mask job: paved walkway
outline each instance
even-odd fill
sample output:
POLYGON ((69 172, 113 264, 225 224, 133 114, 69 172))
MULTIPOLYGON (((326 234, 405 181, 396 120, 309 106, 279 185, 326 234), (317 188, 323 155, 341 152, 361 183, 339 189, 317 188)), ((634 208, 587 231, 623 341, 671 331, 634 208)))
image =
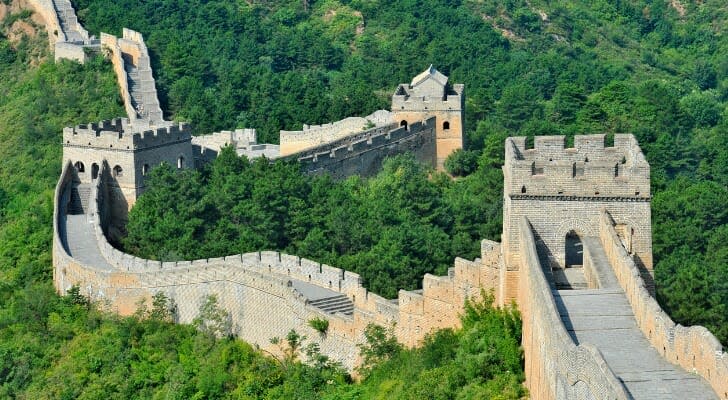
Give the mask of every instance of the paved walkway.
MULTIPOLYGON (((554 290, 553 295, 563 322, 567 330, 576 344, 589 343, 599 348, 608 364, 634 399, 674 399, 678 400, 718 399, 708 384, 702 378, 668 362, 652 347, 639 328, 626 296, 622 289, 617 285, 617 280, 605 256, 595 256, 597 270, 603 282, 607 282, 607 288, 579 290, 554 290)), ((597 238, 588 238, 584 242, 595 253, 604 253, 597 238)))
POLYGON ((85 214, 77 215, 66 215, 66 225, 65 230, 60 231, 66 233, 65 243, 67 244, 69 254, 75 259, 86 265, 92 266, 100 270, 109 271, 116 270, 102 255, 97 243, 93 228, 93 224, 89 222, 85 214))
MULTIPOLYGON (((85 214, 68 215, 60 222, 66 226, 60 229, 60 233, 70 255, 75 259, 84 264, 103 271, 112 271, 117 269, 104 258, 97 244, 93 225, 85 214)), ((351 315, 354 307, 350 299, 345 295, 329 289, 302 281, 288 278, 284 275, 280 275, 281 281, 290 280, 293 288, 309 300, 310 304, 330 314, 337 313, 351 315)))

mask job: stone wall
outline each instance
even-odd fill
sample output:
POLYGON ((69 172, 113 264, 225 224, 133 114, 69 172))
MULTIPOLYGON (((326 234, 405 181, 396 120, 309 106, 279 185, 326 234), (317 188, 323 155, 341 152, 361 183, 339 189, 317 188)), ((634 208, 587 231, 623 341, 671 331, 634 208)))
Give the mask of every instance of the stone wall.
POLYGON ((724 352, 720 343, 707 329, 701 326, 684 327, 673 322, 650 294, 632 257, 627 252, 615 228, 615 222, 610 213, 605 210, 600 214, 599 236, 620 285, 625 292, 636 318, 638 326, 654 348, 667 360, 687 370, 698 374, 708 382, 720 398, 728 399, 728 354, 724 352))
POLYGON ((377 173, 386 157, 411 151, 419 162, 434 166, 435 158, 435 119, 431 118, 426 121, 413 123, 408 128, 402 127, 397 128, 393 125, 381 127, 339 140, 306 152, 298 153, 288 157, 295 157, 302 165, 303 170, 308 173, 317 174, 329 173, 336 178, 344 178, 352 175, 371 176, 377 173))
POLYGON ((426 334, 436 329, 458 326, 458 317, 466 298, 478 297, 482 287, 487 290, 494 274, 490 272, 500 261, 498 248, 491 242, 483 242, 483 258, 487 263, 457 259, 445 278, 427 274, 423 280, 423 289, 415 292, 401 291, 398 299, 388 300, 370 292, 362 286, 360 275, 299 257, 270 251, 241 254, 218 258, 187 261, 165 262, 141 259, 115 249, 106 238, 105 227, 112 223, 114 211, 113 184, 109 164, 103 163, 98 179, 94 182, 88 216, 93 225, 95 239, 102 257, 114 268, 110 271, 91 265, 84 265, 69 255, 64 247, 65 207, 68 202, 69 184, 75 179, 75 170, 70 162, 66 162, 55 193, 53 257, 54 267, 54 282, 58 291, 63 294, 74 284, 79 285, 83 294, 121 314, 128 315, 136 310, 142 300, 148 301, 156 292, 163 292, 177 304, 177 322, 189 323, 196 317, 200 305, 208 295, 216 295, 222 307, 230 313, 235 333, 242 339, 272 351, 269 339, 275 336, 283 337, 290 329, 294 329, 320 344, 323 353, 342 362, 349 370, 359 363, 357 344, 364 342, 363 332, 369 323, 395 327, 396 339, 409 346, 419 345, 426 334), (292 280, 306 282, 346 295, 355 305, 353 316, 329 314, 309 305, 304 297, 289 285, 292 280), (308 326, 307 322, 314 317, 330 320, 329 331, 323 336, 308 326))
POLYGON ((46 29, 48 33, 50 47, 53 48, 56 42, 64 42, 66 38, 61 28, 59 20, 54 7, 52 0, 26 0, 28 5, 33 9, 33 11, 41 16, 45 22, 46 29))
POLYGON ((230 145, 234 147, 237 154, 241 156, 245 156, 250 159, 264 156, 270 159, 278 158, 280 155, 280 149, 278 145, 257 143, 257 134, 255 129, 245 128, 232 131, 222 131, 200 136, 193 136, 192 140, 193 152, 198 166, 205 163, 213 161, 217 156, 223 147, 230 145))
POLYGON ((527 218, 521 216, 520 239, 521 261, 518 304, 523 318, 523 346, 526 357, 526 384, 533 399, 630 399, 625 389, 608 365, 597 348, 586 344, 575 346, 563 325, 537 253, 536 241, 527 218))
POLYGON ((101 46, 109 53, 117 78, 128 117, 132 120, 134 125, 141 126, 145 123, 149 127, 161 126, 165 124, 157 95, 156 88, 147 47, 146 46, 142 34, 124 27, 122 38, 101 32, 101 46), (124 66, 128 62, 137 69, 139 90, 140 99, 135 99, 143 105, 143 114, 134 108, 130 89, 130 81, 124 66))
POLYGON ((365 117, 350 117, 343 120, 321 125, 304 125, 303 130, 297 131, 280 131, 280 151, 282 156, 298 153, 305 150, 332 142, 365 130, 369 130, 371 125, 379 127, 390 125, 393 121, 390 113, 385 110, 379 110, 365 117))
POLYGON ((124 61, 122 57, 122 51, 118 42, 118 38, 112 35, 101 32, 100 36, 101 46, 105 50, 106 54, 110 59, 117 78, 117 82, 119 86, 121 97, 124 103, 125 110, 129 118, 136 118, 137 114, 132 104, 126 72, 124 68, 124 61))

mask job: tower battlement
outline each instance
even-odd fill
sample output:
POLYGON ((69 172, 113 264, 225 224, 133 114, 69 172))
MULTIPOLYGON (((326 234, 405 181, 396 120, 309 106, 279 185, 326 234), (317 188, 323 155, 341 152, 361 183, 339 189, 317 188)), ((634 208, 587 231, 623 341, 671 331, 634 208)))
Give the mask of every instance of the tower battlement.
POLYGON ((448 87, 443 87, 443 93, 429 93, 423 94, 419 93, 409 84, 400 84, 392 97, 392 111, 403 110, 416 110, 420 111, 424 110, 435 111, 462 111, 463 107, 463 102, 464 84, 455 84, 452 88, 448 87))
POLYGON ((64 146, 77 146, 101 149, 134 150, 142 150, 191 140, 191 129, 189 125, 184 123, 176 124, 150 129, 136 129, 127 118, 118 118, 111 120, 107 120, 96 123, 78 125, 74 127, 64 128, 63 133, 63 140, 64 146))
POLYGON ((605 148, 605 134, 591 135, 575 136, 573 148, 565 148, 565 136, 539 136, 534 138, 534 148, 527 148, 525 137, 509 138, 506 142, 506 158, 504 168, 506 196, 523 196, 594 197, 636 199, 650 199, 649 166, 644 157, 634 136, 630 134, 615 134, 614 146, 605 148))

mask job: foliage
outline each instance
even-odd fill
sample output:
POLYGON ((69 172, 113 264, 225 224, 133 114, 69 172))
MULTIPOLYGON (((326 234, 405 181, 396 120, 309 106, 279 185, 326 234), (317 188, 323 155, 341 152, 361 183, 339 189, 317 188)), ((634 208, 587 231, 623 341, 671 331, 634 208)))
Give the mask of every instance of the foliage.
POLYGON ((380 325, 369 323, 365 329, 364 334, 366 342, 359 346, 362 362, 359 368, 359 372, 364 376, 368 375, 375 366, 399 354, 403 349, 394 335, 394 328, 390 326, 386 328, 380 325))
POLYGON ((461 318, 462 328, 457 330, 445 329, 429 335, 422 346, 414 349, 402 349, 393 339, 391 330, 375 325, 368 326, 365 332, 367 343, 360 348, 364 361, 364 379, 361 387, 344 387, 329 398, 347 398, 355 393, 362 398, 415 399, 463 399, 478 398, 519 399, 527 395, 521 383, 523 379, 523 359, 520 343, 521 326, 518 313, 513 308, 499 309, 492 307, 493 296, 483 293, 480 301, 469 301, 461 318))
POLYGON ((454 176, 466 176, 477 170, 477 163, 480 152, 458 149, 447 157, 445 161, 444 166, 447 172, 454 176))
POLYGON ((193 325, 202 332, 209 335, 220 338, 232 336, 232 319, 230 313, 223 309, 218 304, 218 298, 214 295, 208 295, 200 306, 198 315, 193 321, 193 325))
MULTIPOLYGON (((179 246, 154 245, 167 252, 154 257, 170 259, 192 255, 190 243, 206 243, 197 256, 240 252, 246 249, 280 249, 361 273, 369 289, 393 298, 398 288, 416 288, 423 272, 443 273, 454 256, 477 258, 480 238, 500 239, 503 138, 510 135, 564 134, 570 143, 574 134, 633 132, 651 165, 655 217, 653 221, 654 254, 658 299, 683 324, 705 321, 727 345, 724 290, 718 283, 728 279, 719 262, 698 274, 692 272, 700 259, 712 264, 706 245, 669 247, 659 244, 681 238, 693 243, 694 227, 715 219, 707 213, 663 215, 658 208, 674 202, 675 179, 695 182, 693 196, 711 196, 728 183, 728 161, 724 155, 728 98, 727 25, 728 13, 720 0, 695 3, 640 0, 615 2, 527 1, 399 2, 389 1, 253 2, 233 4, 219 0, 188 2, 184 8, 169 0, 139 1, 78 0, 74 2, 89 30, 119 32, 123 25, 142 31, 147 37, 164 102, 173 117, 191 120, 202 133, 238 125, 258 128, 263 140, 276 142, 278 129, 299 128, 302 123, 322 123, 353 115, 365 115, 388 104, 391 90, 432 63, 456 82, 467 85, 466 133, 469 149, 452 157, 448 165, 455 175, 468 175, 451 183, 434 175, 435 190, 404 190, 393 169, 383 172, 377 185, 355 179, 339 184, 311 183, 314 202, 294 190, 289 196, 271 191, 277 207, 290 207, 291 213, 258 214, 266 206, 249 207, 251 214, 223 213, 217 220, 206 204, 203 215, 183 205, 178 231, 168 227, 179 246), (685 302, 695 292, 710 300, 685 302), (204 239, 214 231, 223 241, 204 239), (205 221, 224 221, 208 230, 205 221), (401 195, 414 196, 410 205, 401 195)), ((721 255, 724 246, 716 237, 712 250, 721 255)), ((415 169, 407 167, 408 176, 420 183, 415 169)), ((722 231, 711 229, 696 236, 712 235, 722 231)), ((180 187, 195 192, 196 185, 180 187)))
POLYGON ((329 320, 317 317, 308 321, 308 325, 310 326, 317 331, 322 334, 324 334, 328 331, 329 325, 329 320))
MULTIPOLYGON (((169 260, 207 258, 254 251, 274 249, 346 268, 360 273, 369 289, 393 298, 400 288, 414 289, 420 286, 423 274, 429 272, 444 273, 457 255, 473 258, 478 255, 478 242, 482 235, 481 223, 492 215, 470 215, 471 219, 454 219, 452 209, 461 206, 459 197, 455 196, 465 186, 474 184, 476 179, 454 183, 446 179, 429 180, 430 171, 409 156, 399 156, 386 161, 383 170, 375 179, 363 180, 355 177, 342 182, 336 182, 327 177, 309 177, 301 174, 296 164, 259 159, 252 161, 237 156, 231 148, 224 148, 214 162, 204 170, 179 173, 167 164, 150 171, 147 190, 131 211, 124 246, 129 251, 146 258, 169 260)), ((468 201, 486 203, 479 193, 469 192, 468 201)))
MULTIPOLYGON (((477 257, 480 238, 499 239, 501 216, 503 137, 515 135, 634 132, 651 164, 656 277, 659 300, 680 324, 704 323, 728 345, 726 229, 724 205, 728 183, 728 112, 726 11, 722 1, 683 2, 684 16, 669 2, 636 1, 626 2, 509 1, 417 2, 369 1, 272 2, 80 0, 74 2, 87 29, 119 34, 124 25, 143 32, 148 41, 164 107, 173 118, 191 120, 199 133, 244 126, 258 128, 263 141, 276 142, 277 131, 369 113, 388 104, 390 91, 431 63, 467 87, 466 128, 470 149, 480 152, 477 171, 453 182, 400 161, 370 183, 354 178, 338 184, 324 179, 300 182, 291 166, 258 166, 228 157, 219 162, 237 174, 246 193, 220 189, 208 202, 166 202, 175 190, 196 195, 195 179, 236 186, 234 178, 201 174, 178 181, 180 175, 158 172, 167 189, 154 200, 190 217, 174 232, 171 217, 149 213, 147 222, 170 218, 159 230, 181 242, 157 254, 156 258, 185 259, 209 231, 238 245, 235 251, 264 246, 261 237, 287 251, 369 274, 369 287, 381 292, 419 280, 424 270, 444 272, 454 255, 477 257), (428 253, 428 246, 452 249, 411 261, 409 256, 428 253), (204 225, 217 210, 223 211, 219 226, 204 225), (256 199, 237 209, 218 206, 238 204, 239 197, 256 199), (269 173, 286 187, 265 187, 269 173), (412 274, 391 285, 391 279, 412 269, 412 274), (349 200, 350 209, 336 207, 349 200)), ((402 398, 406 397, 515 398, 522 396, 520 368, 516 373, 517 327, 486 312, 480 322, 463 323, 464 330, 435 333, 421 350, 405 350, 374 367, 362 385, 348 385, 347 376, 312 351, 314 369, 296 362, 288 369, 239 341, 205 335, 192 327, 167 323, 173 308, 154 301, 144 315, 122 318, 104 314, 77 290, 58 298, 51 286, 52 189, 58 177, 61 127, 124 115, 111 66, 98 58, 84 65, 48 62, 47 37, 9 39, 6 30, 0 37, 0 230, 0 398, 402 398), (499 359, 505 368, 492 368, 488 362, 499 359)), ((210 240, 204 246, 204 252, 227 252, 210 240)), ((27 15, 12 14, 6 22, 24 20, 27 15)))

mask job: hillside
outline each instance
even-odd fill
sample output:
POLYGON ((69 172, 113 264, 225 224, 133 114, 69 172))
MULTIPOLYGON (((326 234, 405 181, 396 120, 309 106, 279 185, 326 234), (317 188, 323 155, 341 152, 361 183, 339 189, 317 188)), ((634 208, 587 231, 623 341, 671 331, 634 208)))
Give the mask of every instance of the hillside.
POLYGON ((211 299, 194 326, 173 324, 169 301, 157 296, 151 304, 140 304, 137 314, 123 318, 98 310, 104 305, 92 304, 75 290, 61 298, 54 293, 51 281, 51 258, 52 194, 59 170, 61 129, 65 126, 123 114, 111 64, 99 57, 82 66, 71 62, 53 63, 47 48, 47 37, 32 14, 13 4, 0 4, 0 135, 0 265, 0 397, 27 399, 172 398, 250 398, 289 399, 378 397, 407 398, 418 381, 422 391, 429 390, 427 377, 449 376, 450 384, 441 386, 440 393, 451 398, 462 392, 496 394, 513 400, 523 396, 519 320, 513 310, 494 310, 485 304, 474 304, 463 319, 463 330, 442 332, 418 350, 403 350, 392 341, 390 332, 373 330, 368 348, 369 360, 361 374, 372 376, 363 384, 353 384, 348 373, 319 354, 306 339, 292 332, 280 341, 281 354, 274 357, 233 338, 214 336, 222 314, 211 299), (501 350, 493 358, 480 356, 492 346, 501 350), (293 348, 299 349, 308 366, 294 355, 293 348), (467 372, 455 367, 469 364, 467 372))
MULTIPOLYGON (((467 88, 467 133, 470 150, 452 158, 450 168, 461 174, 474 173, 445 189, 457 229, 444 232, 459 243, 450 255, 474 257, 479 238, 498 239, 500 228, 500 169, 504 136, 525 135, 634 132, 651 165, 653 192, 653 231, 658 299, 679 323, 707 325, 725 344, 728 340, 728 279, 726 243, 728 160, 723 152, 727 137, 728 63, 723 56, 728 49, 725 29, 728 12, 722 2, 630 1, 592 3, 528 1, 465 1, 446 4, 434 1, 392 2, 383 1, 257 2, 153 2, 80 0, 74 3, 89 30, 119 32, 123 25, 144 32, 152 52, 162 96, 172 117, 192 121, 199 133, 236 126, 258 128, 264 140, 275 142, 277 129, 299 128, 302 123, 323 123, 349 115, 364 115, 387 104, 392 89, 431 63, 467 88)), ((306 231, 298 240, 262 242, 281 249, 296 249, 297 254, 323 257, 320 249, 306 249, 306 231)), ((377 259, 413 259, 400 242, 378 255, 377 259)), ((357 270, 357 263, 336 250, 328 262, 357 270)), ((386 294, 418 283, 412 279, 407 282, 393 281, 391 287, 374 286, 386 294)), ((442 261, 422 253, 413 258, 435 271, 442 261)), ((215 250, 216 255, 239 250, 223 246, 215 250)), ((329 237, 336 237, 337 231, 329 226, 329 237)))
MULTIPOLYGON (((452 159, 453 168, 466 176, 454 182, 426 182, 426 171, 407 170, 432 198, 448 205, 459 231, 447 231, 455 254, 474 255, 479 237, 498 239, 500 225, 502 142, 510 134, 635 132, 652 166, 654 247, 659 300, 680 323, 705 325, 728 344, 728 216, 726 212, 728 160, 722 150, 728 140, 728 74, 725 6, 719 1, 685 4, 674 2, 594 2, 588 6, 563 2, 512 2, 506 7, 490 1, 453 3, 356 1, 352 2, 74 1, 87 28, 118 33, 123 25, 139 30, 148 38, 166 109, 173 118, 191 120, 199 133, 237 126, 256 127, 272 142, 278 129, 365 114, 387 104, 391 89, 432 62, 467 88, 470 151, 452 159)), ((513 313, 475 306, 466 316, 463 331, 436 334, 421 350, 401 351, 382 334, 370 352, 378 363, 361 385, 351 384, 343 371, 321 359, 308 368, 292 359, 272 359, 238 341, 170 323, 166 301, 159 299, 129 319, 106 315, 75 294, 60 298, 53 293, 50 274, 51 198, 59 168, 61 127, 123 114, 110 65, 99 58, 85 65, 48 62, 47 39, 30 14, 16 9, 0 14, 4 34, 0 38, 0 231, 0 398, 421 398, 522 397, 518 338, 521 330, 513 313), (382 351, 395 354, 389 362, 380 360, 382 351)), ((368 188, 387 207, 386 190, 396 184, 397 173, 385 174, 379 185, 368 188)), ((401 250, 394 240, 381 243, 379 258, 401 250)), ((361 191, 378 181, 341 187, 361 191)), ((427 227, 427 212, 416 222, 427 227)), ((400 281, 382 290, 395 290, 400 281)), ((427 265, 427 254, 417 262, 427 265)))

